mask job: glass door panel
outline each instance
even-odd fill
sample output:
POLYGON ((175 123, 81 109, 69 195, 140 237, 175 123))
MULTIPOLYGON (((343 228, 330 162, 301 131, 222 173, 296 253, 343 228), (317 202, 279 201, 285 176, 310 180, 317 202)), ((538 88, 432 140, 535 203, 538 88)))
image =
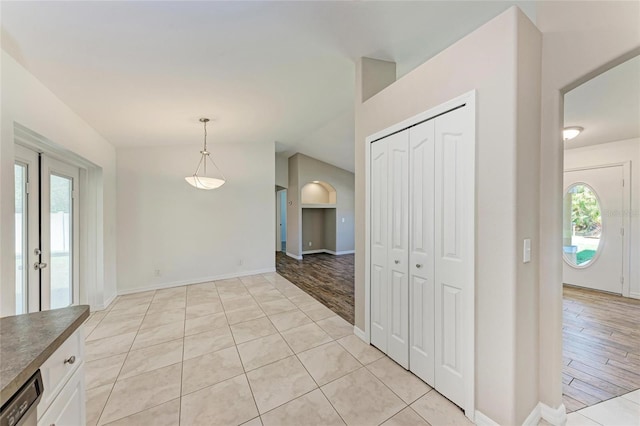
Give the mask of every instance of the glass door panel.
POLYGON ((71 244, 73 240, 72 230, 73 216, 72 212, 73 206, 73 182, 72 178, 51 174, 50 179, 50 252, 51 259, 50 268, 50 277, 51 295, 50 308, 54 309, 68 306, 73 303, 73 273, 72 250, 71 244))
POLYGON ((28 291, 27 283, 28 278, 27 263, 28 259, 27 252, 28 248, 27 231, 28 221, 27 208, 27 165, 22 163, 17 162, 14 167, 15 179, 15 304, 15 314, 21 314, 26 313, 28 309, 28 301, 27 297, 28 291))

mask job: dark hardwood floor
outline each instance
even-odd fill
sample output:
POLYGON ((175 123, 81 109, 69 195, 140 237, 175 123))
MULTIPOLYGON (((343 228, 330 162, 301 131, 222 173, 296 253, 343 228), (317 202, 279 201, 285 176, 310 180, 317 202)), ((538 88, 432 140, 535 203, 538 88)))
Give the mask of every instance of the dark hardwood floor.
POLYGON ((633 299, 565 285, 563 305, 563 399, 568 412, 577 410, 640 388, 640 300, 633 299))
POLYGON ((354 323, 354 255, 344 255, 336 256, 328 254, 316 254, 304 255, 302 260, 296 260, 281 252, 276 252, 276 269, 279 274, 309 294, 352 324, 354 323))

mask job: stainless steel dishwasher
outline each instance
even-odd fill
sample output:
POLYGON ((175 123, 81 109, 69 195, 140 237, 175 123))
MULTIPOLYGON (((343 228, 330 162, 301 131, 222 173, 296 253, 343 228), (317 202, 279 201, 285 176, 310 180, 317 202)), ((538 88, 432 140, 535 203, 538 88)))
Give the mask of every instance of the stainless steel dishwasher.
POLYGON ((5 404, 0 410, 0 426, 37 426, 37 415, 36 408, 42 396, 43 390, 43 384, 40 371, 39 369, 5 404))

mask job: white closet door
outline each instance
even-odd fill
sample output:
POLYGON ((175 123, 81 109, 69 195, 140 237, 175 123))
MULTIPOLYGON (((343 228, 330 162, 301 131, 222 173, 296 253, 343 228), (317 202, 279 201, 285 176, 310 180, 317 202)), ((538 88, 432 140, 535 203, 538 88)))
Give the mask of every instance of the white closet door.
POLYGON ((410 370, 430 385, 435 387, 434 376, 435 359, 434 354, 434 207, 434 120, 430 120, 410 129, 410 220, 409 288, 410 312, 410 370))
POLYGON ((473 222, 469 223, 469 218, 473 218, 474 162, 473 136, 469 108, 464 107, 438 117, 435 121, 435 319, 435 384, 438 391, 459 406, 464 407, 463 328, 464 314, 462 310, 464 289, 473 283, 473 240, 473 222))
POLYGON ((408 272, 408 246, 409 232, 408 228, 409 216, 409 131, 404 131, 387 137, 389 163, 388 192, 388 263, 389 267, 388 286, 388 329, 387 354, 404 368, 409 368, 409 329, 408 272))
POLYGON ((371 144, 371 173, 370 182, 371 208, 370 240, 371 248, 370 307, 371 317, 370 321, 371 329, 371 343, 386 353, 387 349, 387 314, 388 310, 387 303, 387 278, 389 274, 387 253, 388 229, 387 217, 388 205, 387 199, 388 189, 387 185, 389 172, 388 165, 388 147, 385 139, 371 144))

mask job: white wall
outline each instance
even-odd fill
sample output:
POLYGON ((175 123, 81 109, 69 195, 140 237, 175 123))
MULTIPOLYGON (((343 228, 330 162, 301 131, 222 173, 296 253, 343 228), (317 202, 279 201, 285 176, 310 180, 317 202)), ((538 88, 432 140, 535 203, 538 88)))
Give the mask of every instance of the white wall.
POLYGON ((288 157, 282 154, 276 153, 275 158, 275 185, 285 188, 289 187, 288 186, 288 157))
POLYGON ((96 276, 89 291, 88 300, 94 307, 100 307, 116 295, 116 196, 115 192, 116 184, 115 173, 116 155, 114 147, 76 114, 53 93, 8 54, 2 50, 1 74, 2 90, 0 165, 0 197, 2 201, 0 209, 0 299, 0 316, 11 315, 14 311, 15 274, 14 267, 14 178, 13 174, 14 152, 14 123, 18 123, 54 143, 58 148, 68 150, 101 168, 98 185, 100 189, 95 200, 98 211, 96 217, 98 231, 91 255, 95 256, 96 276))
POLYGON ((640 165, 640 138, 626 140, 573 149, 566 149, 564 155, 564 165, 566 169, 594 166, 631 161, 631 219, 629 236, 630 240, 630 256, 632 260, 629 264, 631 268, 630 279, 630 292, 632 297, 640 298, 640 262, 636 261, 640 258, 640 196, 638 190, 640 186, 640 173, 638 169, 640 165))
POLYGON ((201 146, 196 145, 163 147, 119 148, 117 152, 118 224, 118 293, 125 293, 274 270, 275 261, 273 248, 275 215, 274 178, 273 144, 215 144, 211 149, 217 163, 228 181, 218 189, 208 191, 194 189, 183 178, 192 173, 198 163, 201 146))
MULTIPOLYGON (((360 93, 356 93, 356 136, 355 143, 356 165, 356 243, 355 320, 358 327, 364 330, 364 299, 365 138, 392 125, 475 89, 477 93, 476 116, 476 300, 475 389, 476 409, 500 424, 521 424, 538 403, 537 352, 537 253, 533 254, 531 263, 522 264, 522 238, 531 238, 535 246, 537 235, 539 108, 541 36, 535 27, 520 10, 512 8, 426 62, 364 102, 360 93)), ((362 64, 357 79, 362 79, 362 64)), ((356 80, 356 91, 362 85, 356 80)))
POLYGON ((540 182, 540 272, 539 276, 540 324, 540 374, 540 400, 552 408, 561 407, 562 399, 562 258, 556 254, 562 242, 563 156, 564 152, 561 130, 563 126, 563 94, 604 71, 640 53, 640 2, 578 1, 550 1, 537 3, 537 25, 543 34, 542 60, 540 182))

